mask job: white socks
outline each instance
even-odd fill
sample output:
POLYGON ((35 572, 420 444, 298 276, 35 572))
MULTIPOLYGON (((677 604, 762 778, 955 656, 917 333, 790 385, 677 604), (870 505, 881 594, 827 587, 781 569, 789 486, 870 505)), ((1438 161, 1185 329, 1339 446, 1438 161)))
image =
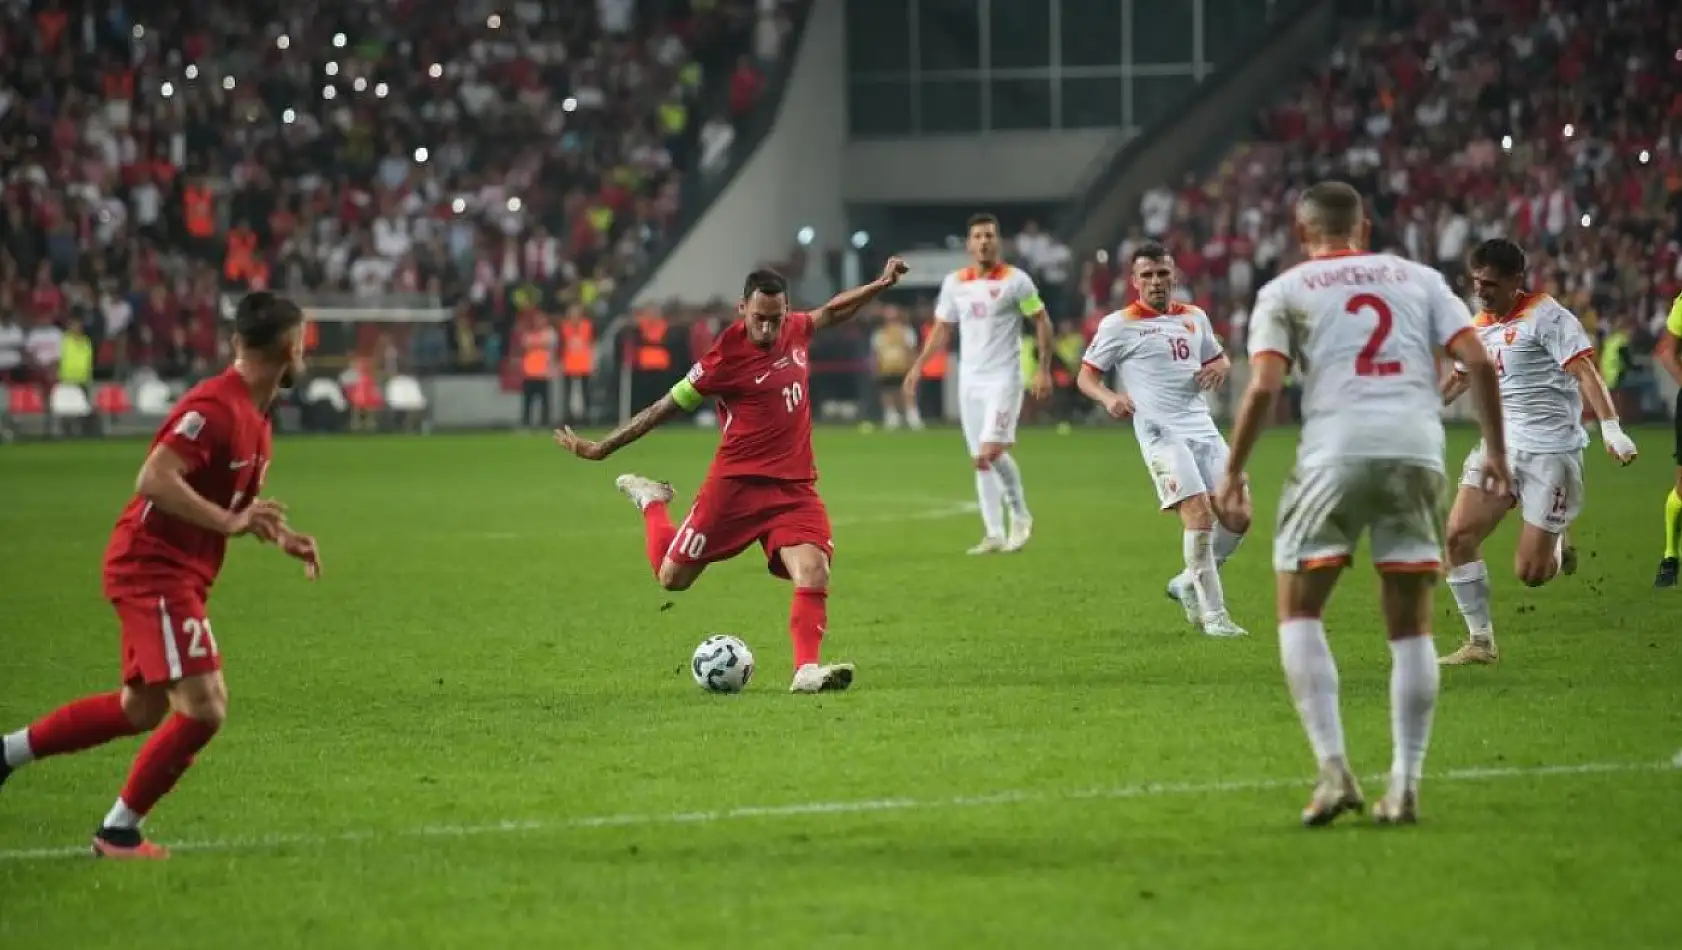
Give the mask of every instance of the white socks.
POLYGON ((979 503, 987 537, 1001 539, 1005 538, 1004 511, 1004 485, 995 469, 976 469, 975 476, 979 503))
POLYGON ((1026 502, 1024 485, 1020 470, 1011 455, 1003 453, 992 465, 1002 481, 1005 500, 1014 518, 1021 519, 1031 518, 1026 502))
POLYGON ((1493 645, 1493 629, 1490 611, 1490 586, 1485 563, 1480 560, 1449 569, 1447 581, 1472 638, 1493 645))
POLYGON ((1434 706, 1438 691, 1440 674, 1431 637, 1427 634, 1389 641, 1393 659, 1391 681, 1391 709, 1393 748, 1391 787, 1398 790, 1416 787, 1420 781, 1432 726, 1434 706))
POLYGON ((1317 761, 1322 766, 1332 759, 1345 760, 1344 736, 1338 708, 1339 675, 1320 619, 1294 618, 1280 623, 1279 630, 1281 657, 1288 685, 1317 761))
POLYGON ((1213 552, 1217 567, 1223 566, 1241 544, 1244 535, 1231 532, 1217 522, 1213 528, 1213 552))
POLYGON ((102 828, 133 830, 138 829, 145 817, 133 811, 120 797, 102 822, 102 828))
POLYGON ((1224 594, 1213 549, 1213 533, 1207 530, 1188 530, 1183 533, 1183 552, 1187 575, 1193 583, 1203 615, 1207 617, 1225 613, 1224 594))
POLYGON ((7 767, 16 768, 34 761, 35 756, 28 742, 28 727, 0 737, 0 759, 7 767))

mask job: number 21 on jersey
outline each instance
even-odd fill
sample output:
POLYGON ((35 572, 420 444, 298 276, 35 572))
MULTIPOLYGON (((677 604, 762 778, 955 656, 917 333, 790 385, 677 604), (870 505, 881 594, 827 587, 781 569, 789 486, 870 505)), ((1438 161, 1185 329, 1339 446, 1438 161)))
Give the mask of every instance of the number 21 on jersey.
POLYGON ((1368 310, 1376 317, 1376 324, 1366 343, 1356 357, 1355 371, 1357 376, 1376 376, 1383 377, 1399 375, 1402 371, 1402 362, 1398 360, 1378 360, 1378 354, 1391 332, 1393 324, 1393 313, 1384 299, 1372 294, 1358 294, 1348 299, 1345 309, 1352 316, 1368 310))

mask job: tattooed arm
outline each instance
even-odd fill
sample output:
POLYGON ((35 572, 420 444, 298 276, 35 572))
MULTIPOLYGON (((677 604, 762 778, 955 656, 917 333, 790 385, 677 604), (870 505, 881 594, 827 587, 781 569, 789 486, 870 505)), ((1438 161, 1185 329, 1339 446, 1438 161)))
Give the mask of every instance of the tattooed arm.
POLYGON ((684 410, 672 393, 668 393, 633 417, 627 422, 599 441, 585 440, 565 426, 554 433, 555 443, 580 458, 591 461, 601 461, 620 449, 634 442, 684 410))

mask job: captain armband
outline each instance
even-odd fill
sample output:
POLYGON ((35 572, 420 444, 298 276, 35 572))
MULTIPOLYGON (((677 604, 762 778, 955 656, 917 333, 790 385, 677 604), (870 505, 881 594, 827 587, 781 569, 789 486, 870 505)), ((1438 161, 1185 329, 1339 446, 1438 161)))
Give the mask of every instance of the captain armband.
POLYGON ((686 411, 694 411, 703 404, 705 398, 688 378, 683 378, 670 389, 669 393, 676 404, 686 411))

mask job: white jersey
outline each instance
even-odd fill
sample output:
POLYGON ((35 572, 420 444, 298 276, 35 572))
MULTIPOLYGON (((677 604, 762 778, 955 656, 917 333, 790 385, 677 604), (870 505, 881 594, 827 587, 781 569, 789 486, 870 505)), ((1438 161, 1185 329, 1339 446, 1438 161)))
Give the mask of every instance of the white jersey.
POLYGON ((1474 327, 1498 371, 1507 444, 1510 450, 1542 454, 1579 452, 1590 441, 1581 423, 1583 408, 1578 382, 1564 367, 1576 359, 1591 356, 1593 347, 1577 317, 1544 292, 1521 295, 1507 315, 1479 313, 1474 327))
POLYGON ((1039 312, 1044 308, 1032 279, 1021 270, 1001 264, 986 272, 972 267, 951 273, 943 281, 935 309, 937 319, 945 323, 958 325, 960 339, 959 358, 959 383, 980 382, 1020 385, 1022 376, 1021 323, 1024 316, 1039 312))
POLYGON ((1160 312, 1139 301, 1102 319, 1082 361, 1102 374, 1119 365, 1122 384, 1135 405, 1134 428, 1141 443, 1170 438, 1194 441, 1221 437, 1195 376, 1203 366, 1225 355, 1205 312, 1196 307, 1172 302, 1166 312, 1160 312))
POLYGON ((1251 318, 1249 348, 1252 359, 1271 352, 1292 361, 1302 381, 1304 423, 1298 455, 1299 465, 1326 465, 1349 459, 1400 460, 1443 471, 1444 436, 1434 351, 1462 333, 1472 332, 1469 310, 1434 269, 1391 255, 1349 252, 1310 260, 1276 277, 1260 290, 1251 318))

